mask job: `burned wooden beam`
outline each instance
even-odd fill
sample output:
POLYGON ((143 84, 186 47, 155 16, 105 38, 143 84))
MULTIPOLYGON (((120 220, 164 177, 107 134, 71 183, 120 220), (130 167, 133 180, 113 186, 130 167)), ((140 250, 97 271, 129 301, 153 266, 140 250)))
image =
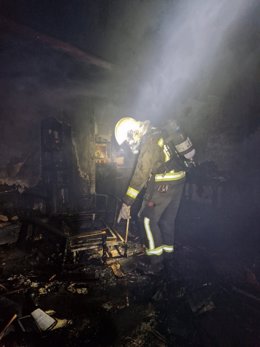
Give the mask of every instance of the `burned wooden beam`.
POLYGON ((13 314, 11 318, 9 320, 5 325, 1 332, 0 333, 0 340, 2 340, 2 339, 10 326, 14 321, 17 317, 17 314, 13 314))
POLYGON ((35 40, 47 45, 56 50, 61 51, 78 60, 88 64, 94 65, 101 68, 108 70, 112 70, 112 64, 104 60, 86 52, 70 44, 63 41, 41 33, 34 30, 27 26, 20 24, 16 23, 16 22, 2 16, 0 16, 0 25, 9 31, 21 36, 35 40))
POLYGON ((259 303, 260 303, 260 297, 257 296, 242 289, 238 288, 234 286, 233 285, 232 290, 235 292, 243 296, 253 300, 259 303))

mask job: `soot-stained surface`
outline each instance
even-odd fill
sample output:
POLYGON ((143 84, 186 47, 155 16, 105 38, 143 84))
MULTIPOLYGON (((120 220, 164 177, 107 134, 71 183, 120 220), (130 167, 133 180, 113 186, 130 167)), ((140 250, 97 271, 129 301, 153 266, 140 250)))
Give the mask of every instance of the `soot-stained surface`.
POLYGON ((1 321, 3 327, 15 312, 17 317, 1 340, 2 345, 31 346, 59 345, 70 346, 236 346, 256 346, 259 339, 260 289, 259 279, 260 261, 257 245, 242 242, 242 235, 236 234, 237 242, 229 228, 233 226, 222 218, 216 226, 215 222, 219 212, 208 206, 191 206, 185 199, 180 210, 175 254, 166 258, 164 271, 157 274, 151 273, 145 265, 146 256, 142 252, 142 247, 136 248, 140 237, 132 227, 127 258, 110 258, 104 263, 99 255, 90 258, 84 251, 75 263, 69 261, 64 265, 56 258, 54 262, 41 251, 42 244, 35 244, 22 248, 9 236, 9 244, 1 245, 1 305, 3 314, 1 321), (42 332, 32 328, 36 323, 32 320, 26 323, 28 331, 23 331, 18 321, 24 322, 23 318, 37 308, 44 311, 55 310, 51 315, 58 319, 65 319, 59 329, 42 332), (200 210, 196 215, 196 221, 190 216, 190 207, 200 210))

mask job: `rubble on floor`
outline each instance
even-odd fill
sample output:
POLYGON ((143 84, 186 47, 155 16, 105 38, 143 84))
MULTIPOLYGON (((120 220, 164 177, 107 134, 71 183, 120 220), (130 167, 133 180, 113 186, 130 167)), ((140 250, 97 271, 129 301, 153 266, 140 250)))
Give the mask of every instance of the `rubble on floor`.
MULTIPOLYGON (((186 347, 240 346, 245 345, 255 347, 260 337, 258 326, 260 311, 260 296, 257 269, 243 266, 235 269, 239 276, 233 278, 231 270, 219 267, 222 258, 215 253, 209 254, 203 248, 190 245, 177 244, 175 255, 167 258, 165 270, 158 274, 152 274, 148 268, 146 272, 144 249, 137 239, 130 236, 126 255, 124 242, 113 244, 104 249, 97 246, 89 252, 85 249, 74 257, 67 257, 65 262, 61 245, 56 242, 60 239, 57 232, 54 244, 44 243, 45 236, 41 237, 37 234, 33 242, 29 236, 26 242, 20 243, 17 234, 11 243, 6 234, 0 234, 2 242, 0 249, 0 346, 60 346, 138 346, 169 346, 186 347), (239 332, 234 334, 239 327, 239 332)), ((1 221, 19 229, 22 220, 1 217, 1 221)), ((55 232, 57 224, 36 221, 37 228, 48 228, 55 232)))

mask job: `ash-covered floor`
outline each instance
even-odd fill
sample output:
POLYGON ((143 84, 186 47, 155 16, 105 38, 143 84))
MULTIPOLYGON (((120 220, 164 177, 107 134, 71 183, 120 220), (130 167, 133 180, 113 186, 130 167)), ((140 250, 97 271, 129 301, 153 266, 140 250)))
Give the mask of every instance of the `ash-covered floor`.
MULTIPOLYGON (((176 250, 173 256, 167 259, 168 267, 161 274, 151 274, 146 267, 140 239, 133 225, 130 231, 127 256, 114 257, 114 249, 110 253, 111 257, 104 260, 101 253, 80 252, 76 260, 68 258, 64 263, 62 252, 53 251, 48 242, 43 239, 23 243, 17 242, 19 220, 12 221, 13 231, 6 234, 5 228, 1 229, 1 246, 0 250, 1 278, 0 286, 1 326, 0 338, 2 346, 178 346, 246 346, 259 347, 260 335, 259 323, 260 313, 260 258, 258 250, 259 237, 252 224, 247 233, 239 233, 239 224, 241 229, 248 226, 239 221, 230 220, 223 212, 209 205, 204 206, 183 200, 178 222, 178 232, 176 236, 176 250), (37 325, 40 321, 32 318, 31 313, 40 308, 44 321, 50 317, 55 318, 55 323, 49 330, 41 331, 37 325)), ((123 225, 120 231, 123 235, 123 225)))

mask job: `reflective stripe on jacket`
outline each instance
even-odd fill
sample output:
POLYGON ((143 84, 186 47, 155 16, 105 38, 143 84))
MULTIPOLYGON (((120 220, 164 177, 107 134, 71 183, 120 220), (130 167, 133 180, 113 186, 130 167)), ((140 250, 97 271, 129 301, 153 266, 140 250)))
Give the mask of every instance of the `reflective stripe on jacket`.
POLYGON ((160 169, 164 163, 171 159, 164 144, 164 141, 159 130, 151 129, 143 138, 140 147, 140 149, 136 165, 126 193, 124 198, 124 202, 128 205, 132 205, 138 195, 150 178, 155 180, 155 182, 175 181, 181 179, 185 178, 185 171, 177 171, 171 170, 170 172, 162 173, 160 169))
POLYGON ((175 181, 184 178, 186 175, 185 171, 183 171, 175 172, 173 169, 172 171, 162 174, 156 174, 155 177, 155 182, 175 181))
POLYGON ((126 195, 131 198, 134 199, 138 196, 139 192, 139 191, 129 186, 127 190, 126 195))

